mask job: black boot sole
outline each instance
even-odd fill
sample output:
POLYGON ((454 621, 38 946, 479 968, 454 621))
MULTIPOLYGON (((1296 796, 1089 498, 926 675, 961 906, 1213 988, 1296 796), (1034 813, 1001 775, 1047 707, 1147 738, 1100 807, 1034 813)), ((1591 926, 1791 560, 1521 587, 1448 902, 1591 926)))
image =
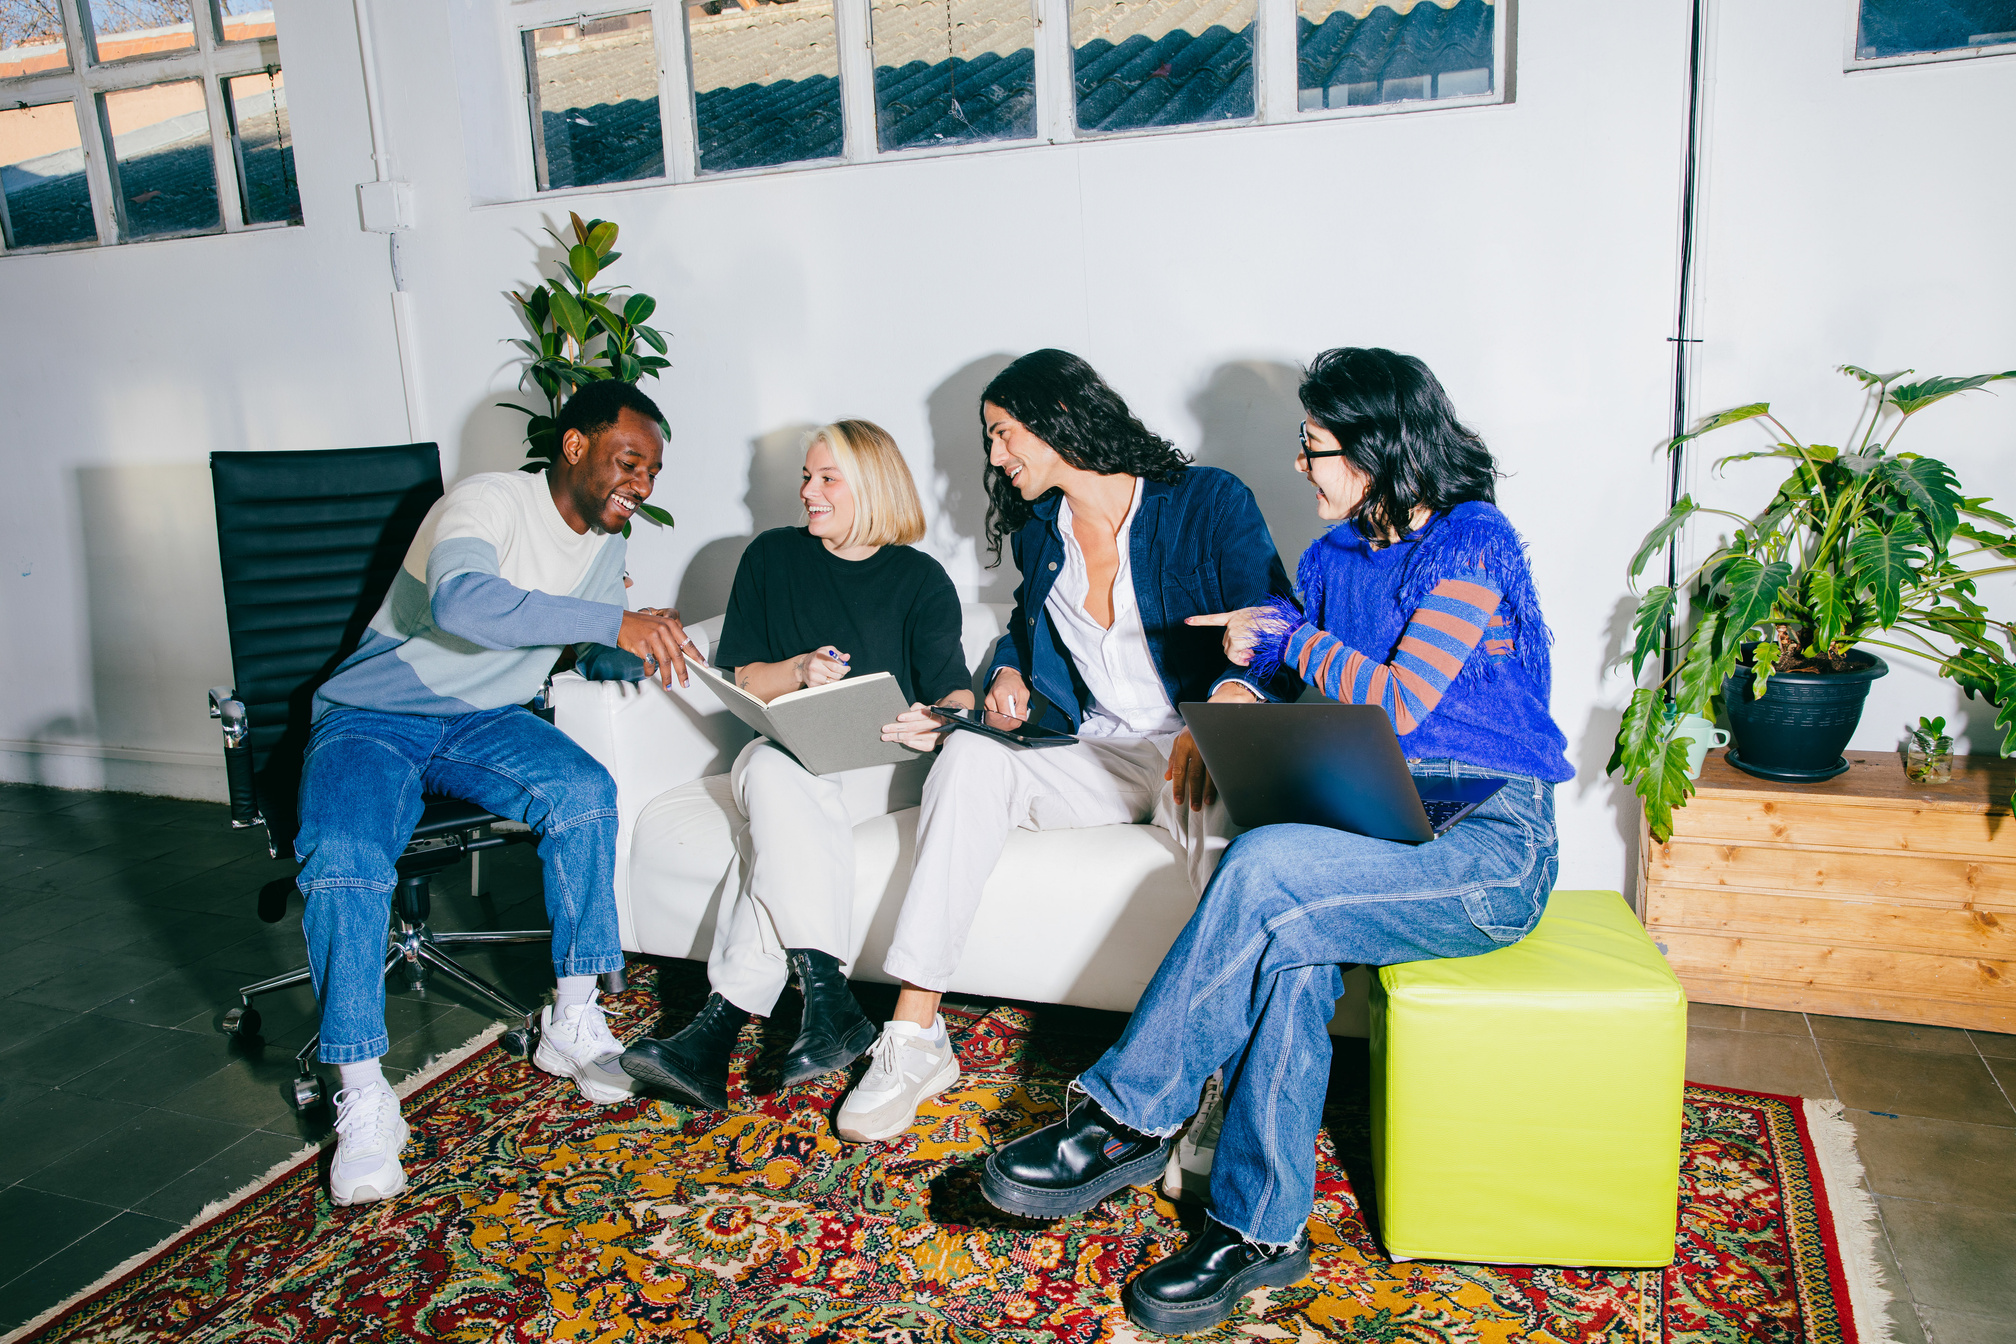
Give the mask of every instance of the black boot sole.
POLYGON ((1224 1287, 1208 1298, 1177 1304, 1161 1302, 1136 1293, 1132 1281, 1122 1295, 1128 1321, 1141 1328, 1161 1335, 1181 1335, 1199 1332, 1222 1324, 1246 1295, 1263 1287, 1284 1287, 1298 1282, 1310 1273, 1310 1255, 1306 1245, 1286 1259, 1261 1261, 1232 1276, 1224 1287))
POLYGON ((1150 1185, 1161 1173, 1166 1163, 1171 1144, 1167 1139, 1143 1155, 1120 1164, 1079 1185, 1061 1189, 1025 1185, 1000 1174, 991 1155, 983 1171, 981 1186, 984 1197, 999 1210, 1025 1217, 1046 1220, 1062 1219, 1091 1209, 1116 1192, 1129 1187, 1150 1185))
POLYGON ((640 1081, 672 1092, 708 1110, 728 1110, 729 1104, 725 1087, 712 1085, 687 1073, 676 1064, 663 1059, 659 1053, 641 1046, 633 1046, 622 1054, 620 1062, 625 1073, 640 1081))
POLYGON ((863 1018, 840 1043, 817 1052, 794 1053, 786 1057, 781 1077, 782 1087, 791 1087, 847 1067, 868 1050, 880 1032, 875 1024, 863 1018))

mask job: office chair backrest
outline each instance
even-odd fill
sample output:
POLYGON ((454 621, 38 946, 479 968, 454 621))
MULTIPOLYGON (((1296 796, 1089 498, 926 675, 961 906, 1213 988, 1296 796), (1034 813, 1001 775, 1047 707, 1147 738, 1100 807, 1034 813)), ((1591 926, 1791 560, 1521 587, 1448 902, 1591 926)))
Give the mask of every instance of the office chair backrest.
POLYGON ((259 804, 276 845, 291 846, 295 828, 294 803, 315 689, 355 647, 387 590, 429 508, 443 493, 437 445, 426 443, 380 448, 263 452, 218 452, 211 455, 220 557, 236 697, 246 705, 259 804))

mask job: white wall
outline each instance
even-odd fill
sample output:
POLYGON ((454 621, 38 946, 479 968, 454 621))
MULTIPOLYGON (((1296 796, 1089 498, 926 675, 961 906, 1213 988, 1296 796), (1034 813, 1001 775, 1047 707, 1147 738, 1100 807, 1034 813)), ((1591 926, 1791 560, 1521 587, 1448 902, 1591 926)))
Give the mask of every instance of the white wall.
MULTIPOLYGON (((655 389, 674 430, 658 501, 680 518, 672 532, 638 527, 635 600, 717 609, 742 538, 790 518, 796 428, 862 414, 893 430, 939 511, 929 542, 967 591, 1004 598, 1013 577, 980 568, 976 391, 1007 357, 1046 344, 1082 352, 1156 428, 1255 486, 1288 562, 1317 526, 1291 472, 1294 365, 1330 344, 1387 344, 1425 357, 1508 470, 1500 501, 1526 532, 1556 641, 1556 707, 1580 775, 1560 793, 1564 882, 1613 887, 1625 882, 1634 813, 1600 772, 1626 687, 1605 669, 1627 619, 1622 564, 1665 498, 1657 447, 1665 432, 1687 30, 1684 9, 1567 0, 1520 9, 1516 102, 1498 107, 1008 151, 471 208, 444 0, 377 5, 392 152, 418 196, 419 226, 402 244, 418 321, 422 435, 441 441, 450 477, 518 462, 521 419, 490 404, 509 395, 514 318, 500 290, 533 281, 552 254, 540 230, 573 209, 618 220, 625 255, 611 276, 657 296, 675 364, 655 389)), ((0 261, 0 395, 13 488, 2 495, 0 767, 13 776, 219 794, 202 690, 228 678, 202 464, 209 449, 357 445, 406 439, 383 238, 358 231, 351 185, 371 175, 355 38, 346 5, 279 1, 306 228, 0 261)), ((1747 399, 1753 386, 1818 403, 1830 363, 1900 359, 1947 371, 2011 365, 2007 268, 1989 233, 2009 212, 1987 137, 2012 111, 2011 67, 1841 75, 1839 6, 1805 0, 1722 21, 1707 249, 1703 405, 1747 399), (1873 206, 1878 175, 1837 169, 1867 134, 1957 163, 1873 206)))

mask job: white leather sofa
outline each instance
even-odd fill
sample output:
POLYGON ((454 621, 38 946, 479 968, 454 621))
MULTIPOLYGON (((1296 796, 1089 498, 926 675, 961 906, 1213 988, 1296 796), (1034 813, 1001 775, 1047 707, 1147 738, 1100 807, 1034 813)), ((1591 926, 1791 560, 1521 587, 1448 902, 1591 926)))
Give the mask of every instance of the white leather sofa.
MULTIPOLYGON (((732 798, 726 771, 752 734, 701 682, 668 690, 655 683, 592 683, 568 673, 554 680, 555 723, 607 767, 618 786, 619 827, 615 886, 623 947, 637 953, 704 960, 741 874, 738 840, 745 823, 732 798)), ((1111 825, 1072 830, 1014 831, 991 881, 950 992, 1129 1012, 1196 905, 1178 849, 1167 833, 1152 825, 1111 825)), ((887 981, 881 967, 910 876, 917 812, 912 808, 864 821, 856 827, 856 892, 848 973, 858 978, 887 981)), ((970 603, 963 608, 962 648, 977 677, 983 673, 1010 611, 1006 606, 970 603)), ((1351 973, 1333 1033, 1366 1036, 1366 974, 1351 973)), ((719 616, 688 628, 703 652, 719 637, 719 616)))

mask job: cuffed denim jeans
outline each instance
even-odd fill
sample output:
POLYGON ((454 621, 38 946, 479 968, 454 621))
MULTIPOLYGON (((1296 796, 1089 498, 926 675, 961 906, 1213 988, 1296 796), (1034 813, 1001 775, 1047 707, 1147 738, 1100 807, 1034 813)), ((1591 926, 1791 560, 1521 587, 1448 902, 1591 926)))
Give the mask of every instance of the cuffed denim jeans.
POLYGON ((1342 967, 1478 954, 1522 939, 1540 919, 1557 870, 1552 784, 1448 761, 1415 763, 1415 774, 1510 778, 1491 799, 1437 840, 1414 847, 1309 824, 1267 826, 1248 832, 1230 846, 1197 910, 1149 983, 1121 1039, 1076 1084, 1123 1124, 1148 1134, 1173 1135, 1190 1118, 1206 1078, 1224 1069, 1227 1108, 1209 1182, 1213 1217, 1252 1242, 1278 1247, 1295 1241, 1314 1205, 1315 1148, 1332 1056, 1327 1026, 1342 990, 1342 967))
POLYGON ((390 1045, 384 1022, 384 960, 397 863, 423 810, 424 793, 464 798, 504 819, 524 822, 538 835, 556 975, 595 975, 622 967, 613 882, 617 814, 614 783, 604 768, 566 735, 519 706, 452 716, 398 715, 345 707, 325 713, 312 728, 300 792, 297 884, 306 899, 304 928, 321 1019, 320 1059, 333 1064, 379 1058, 390 1045))

